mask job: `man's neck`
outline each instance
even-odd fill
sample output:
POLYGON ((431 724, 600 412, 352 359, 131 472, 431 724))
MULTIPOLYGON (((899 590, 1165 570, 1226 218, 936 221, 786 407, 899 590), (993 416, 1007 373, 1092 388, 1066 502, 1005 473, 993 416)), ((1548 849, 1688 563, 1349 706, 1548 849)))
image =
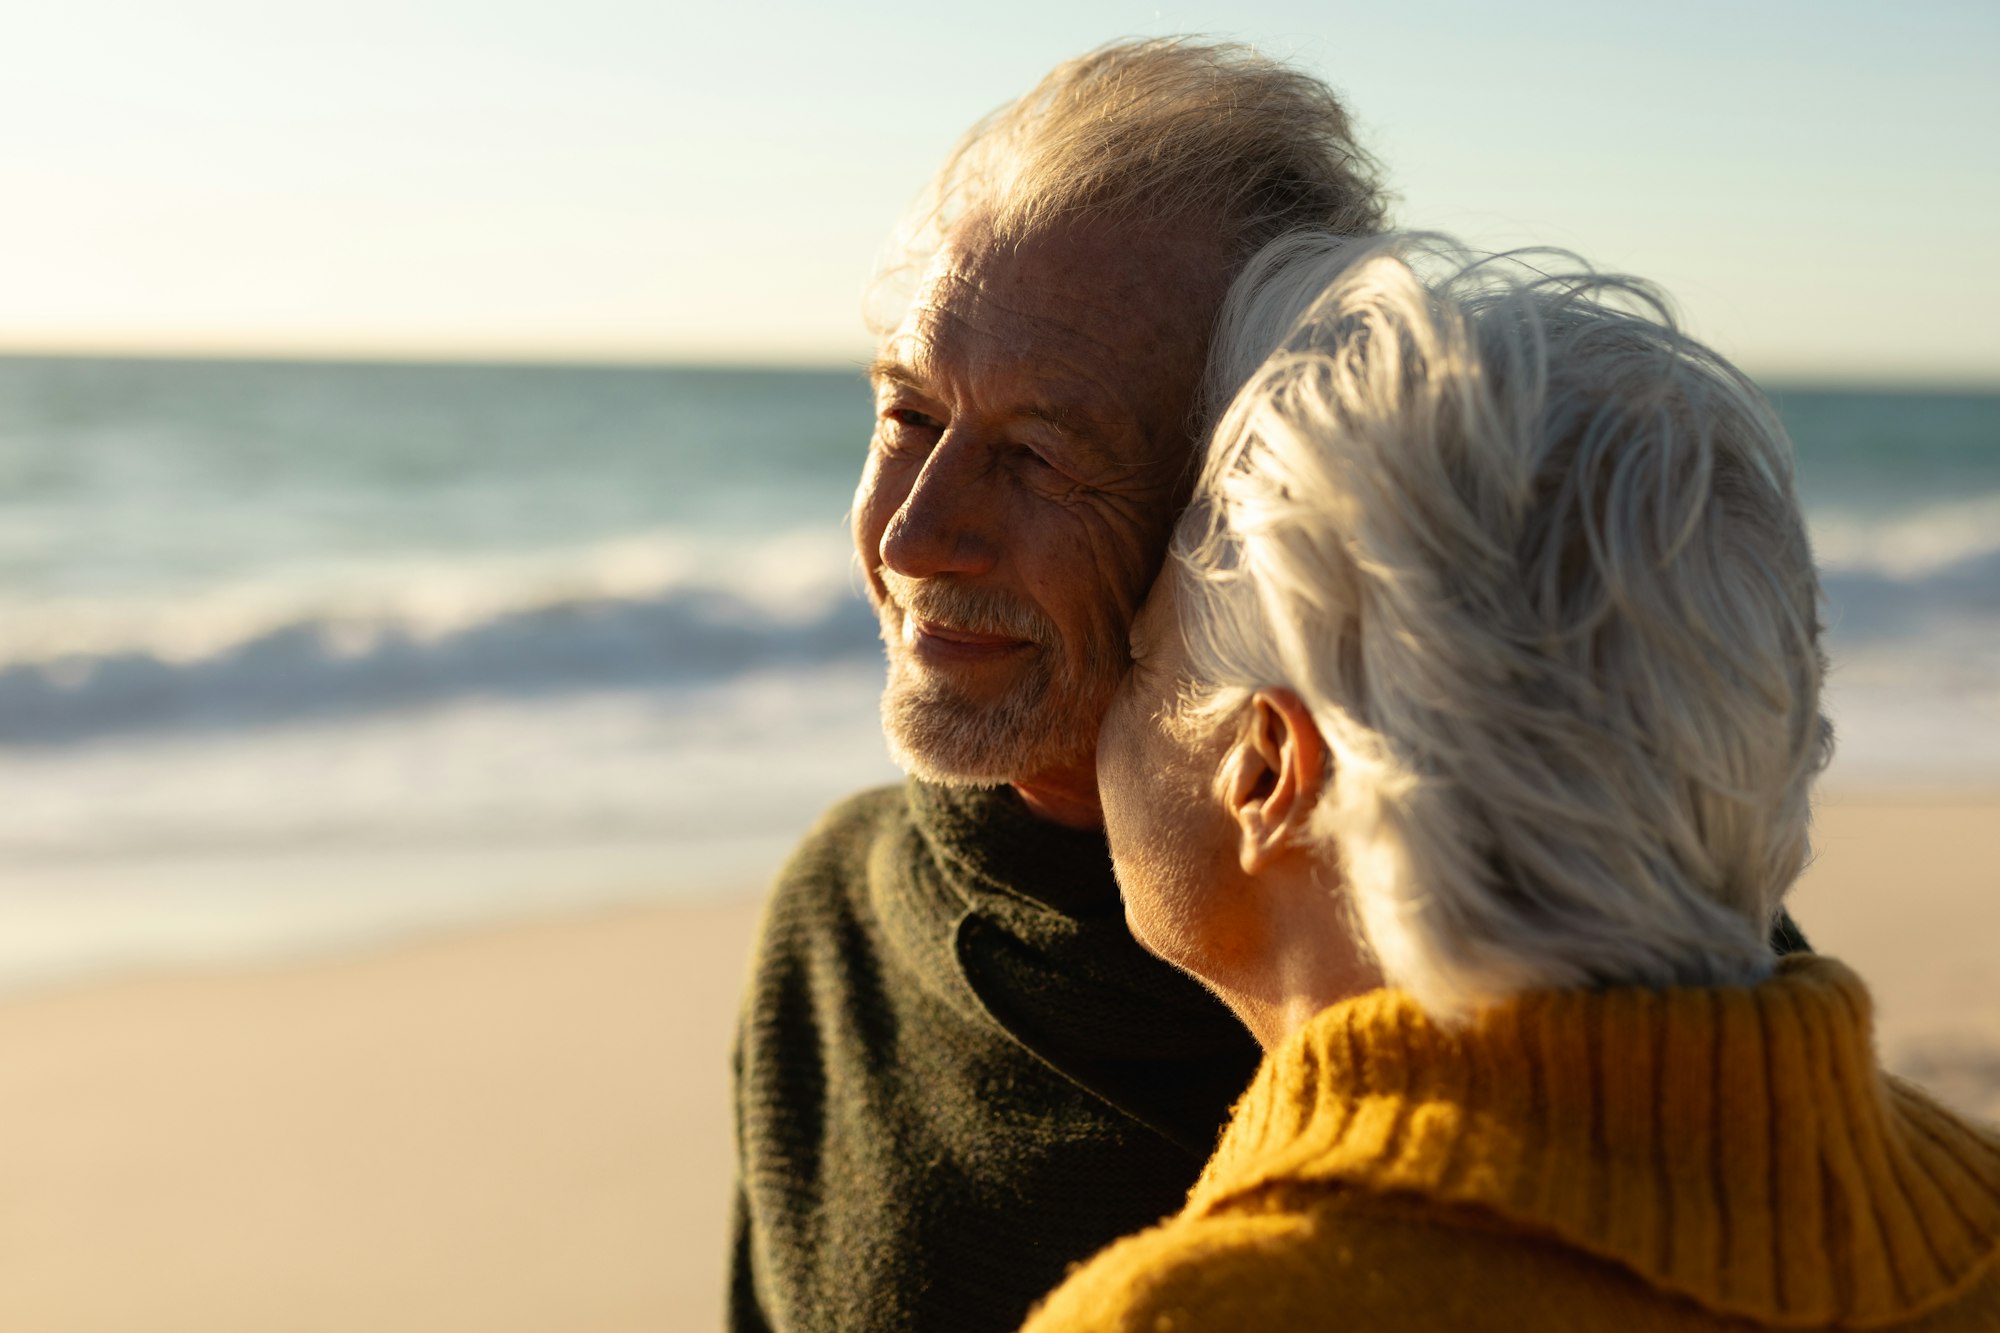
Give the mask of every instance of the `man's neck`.
POLYGON ((1011 784, 1029 811, 1039 818, 1064 827, 1079 829, 1102 828, 1103 816, 1092 763, 1081 768, 1020 780, 1011 784))

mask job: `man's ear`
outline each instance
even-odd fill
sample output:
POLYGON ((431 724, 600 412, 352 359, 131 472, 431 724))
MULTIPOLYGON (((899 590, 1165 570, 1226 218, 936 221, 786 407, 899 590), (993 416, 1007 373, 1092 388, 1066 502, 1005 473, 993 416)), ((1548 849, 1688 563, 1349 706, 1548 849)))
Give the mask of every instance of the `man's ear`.
POLYGON ((1322 793, 1326 778, 1327 748, 1321 734, 1302 698, 1287 688, 1257 690, 1243 714, 1237 738, 1224 757, 1219 781, 1225 807, 1239 829, 1239 861, 1246 874, 1260 874, 1275 858, 1304 839, 1311 812, 1322 793))

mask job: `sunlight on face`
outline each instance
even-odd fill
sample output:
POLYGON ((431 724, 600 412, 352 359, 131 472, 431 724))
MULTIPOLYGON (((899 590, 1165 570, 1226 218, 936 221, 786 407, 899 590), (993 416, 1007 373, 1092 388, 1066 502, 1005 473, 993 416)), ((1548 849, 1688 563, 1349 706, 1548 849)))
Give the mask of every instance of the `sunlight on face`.
POLYGON ((1122 671, 1128 621, 1160 559, 1185 473, 1187 426, 1208 317, 1176 274, 1199 258, 1184 238, 1070 230, 999 246, 974 226, 941 253, 871 372, 877 394, 876 431, 854 508, 854 531, 891 664, 883 711, 891 746, 907 769, 929 779, 1017 783, 1070 769, 1087 791, 1097 727, 1122 671))
POLYGON ((1200 731, 1174 720, 1185 682, 1185 646, 1176 613, 1172 567, 1157 581, 1130 632, 1133 665, 1106 714, 1098 745, 1099 795, 1128 922, 1136 938, 1156 955, 1201 975, 1204 959, 1213 949, 1227 887, 1238 873, 1233 852, 1233 829, 1217 789, 1218 769, 1227 747, 1227 726, 1200 731))

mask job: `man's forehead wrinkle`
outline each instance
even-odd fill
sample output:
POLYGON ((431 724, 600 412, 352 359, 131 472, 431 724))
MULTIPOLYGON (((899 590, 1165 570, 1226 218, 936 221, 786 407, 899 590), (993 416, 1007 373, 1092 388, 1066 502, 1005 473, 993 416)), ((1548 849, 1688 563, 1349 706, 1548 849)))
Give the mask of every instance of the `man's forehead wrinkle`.
POLYGON ((876 378, 910 382, 915 387, 937 393, 956 388, 990 400, 985 406, 1009 415, 1038 420, 1062 431, 1080 433, 1103 429, 1121 415, 1125 389, 1115 378, 1092 372, 1079 362, 1115 363, 1115 348, 1064 329, 1060 338, 1021 338, 1019 330, 996 329, 949 307, 929 307, 917 312, 911 328, 891 338, 875 368, 876 378), (1078 356, 1086 344, 1101 353, 1095 358, 1078 356))
POLYGON ((1137 232, 1048 234, 1019 243, 986 244, 988 239, 966 233, 937 254, 897 330, 883 345, 886 358, 913 373, 878 377, 907 384, 954 413, 972 413, 991 422, 1034 421, 1060 433, 1089 459, 1092 476, 1112 485, 1152 486, 1151 476, 1179 475, 1187 467, 1188 423, 1219 286, 1202 253, 1142 230, 1137 232))
POLYGON ((967 316, 1022 320, 1064 339, 1074 339, 1108 351, 1121 351, 1114 339, 1123 339, 1137 326, 1155 338, 1179 338, 1198 324, 1205 327, 1199 300, 1182 295, 1162 300, 1163 288, 1175 285, 1166 274, 1183 266, 1172 254, 1155 254, 1143 246, 1065 248, 1058 237, 1044 237, 1040 243, 1017 246, 953 249, 943 254, 919 300, 935 307, 954 300, 964 303, 967 316))
POLYGON ((1067 345, 1072 353, 1084 345, 1102 353, 1115 354, 1119 349, 1087 319, 1078 318, 1095 305, 1080 291, 1053 299, 1011 283, 953 281, 921 294, 912 311, 913 332, 933 349, 971 352, 971 345, 1007 344, 1004 354, 1012 361, 1060 359, 1045 349, 1067 345))

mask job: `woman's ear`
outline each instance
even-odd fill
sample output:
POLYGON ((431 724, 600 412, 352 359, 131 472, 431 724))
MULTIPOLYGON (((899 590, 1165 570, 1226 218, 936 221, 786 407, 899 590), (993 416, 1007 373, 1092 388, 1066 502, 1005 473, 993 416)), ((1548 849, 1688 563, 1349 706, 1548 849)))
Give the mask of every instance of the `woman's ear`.
POLYGON ((1327 749, 1321 733, 1300 696, 1287 688, 1257 690, 1243 714, 1238 737, 1225 755, 1219 776, 1223 803, 1239 832, 1239 862, 1246 874, 1260 874, 1279 856, 1303 841, 1311 813, 1326 782, 1327 749))

